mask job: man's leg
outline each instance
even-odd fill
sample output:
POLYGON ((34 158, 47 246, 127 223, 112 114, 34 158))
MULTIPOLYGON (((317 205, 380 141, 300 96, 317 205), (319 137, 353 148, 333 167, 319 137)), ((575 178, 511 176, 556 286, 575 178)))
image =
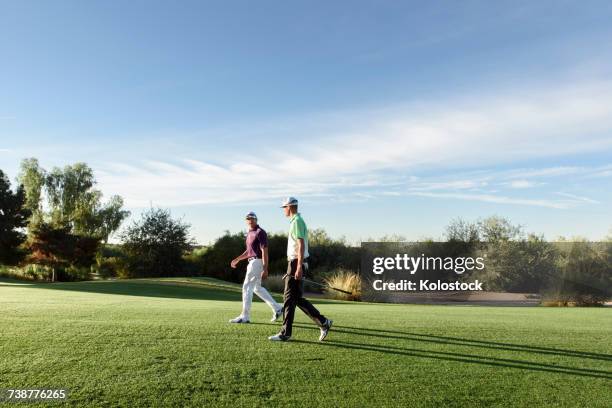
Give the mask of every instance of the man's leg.
POLYGON ((278 304, 267 290, 261 284, 261 274, 263 270, 263 264, 261 260, 258 259, 251 262, 252 264, 252 272, 255 276, 255 280, 254 293, 266 303, 275 313, 279 311, 282 307, 282 306, 278 304))
POLYGON ((292 335, 292 327, 295 311, 299 297, 299 282, 294 279, 290 274, 291 270, 291 264, 288 265, 288 273, 285 277, 284 302, 283 309, 283 324, 280 333, 282 336, 289 337, 292 335))
POLYGON ((303 279, 300 283, 299 298, 296 305, 320 327, 324 325, 327 320, 318 310, 315 306, 303 297, 303 279))
POLYGON ((298 307, 318 325, 320 329, 319 341, 322 341, 326 339, 330 330, 332 326, 333 322, 321 314, 308 300, 303 297, 303 280, 300 286, 300 294, 299 298, 297 302, 298 307))
POLYGON ((256 282, 252 273, 252 263, 248 264, 246 273, 244 283, 243 282, 242 295, 243 304, 242 311, 240 317, 246 320, 250 320, 250 311, 252 302, 252 298, 256 282))

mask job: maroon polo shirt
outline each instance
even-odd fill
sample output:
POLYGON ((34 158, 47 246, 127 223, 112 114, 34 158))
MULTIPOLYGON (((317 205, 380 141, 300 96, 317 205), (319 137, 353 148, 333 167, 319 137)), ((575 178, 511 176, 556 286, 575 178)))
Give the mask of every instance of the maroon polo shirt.
POLYGON ((258 224, 254 229, 249 230, 246 237, 246 248, 248 257, 253 257, 262 258, 262 252, 261 247, 268 247, 267 234, 258 224))

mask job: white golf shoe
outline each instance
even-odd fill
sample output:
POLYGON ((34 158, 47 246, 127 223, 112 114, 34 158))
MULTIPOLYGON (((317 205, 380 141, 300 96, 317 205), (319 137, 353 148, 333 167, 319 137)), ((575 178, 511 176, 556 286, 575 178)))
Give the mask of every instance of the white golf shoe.
POLYGON ((282 314, 282 309, 283 308, 279 309, 274 313, 272 319, 271 317, 271 322, 276 322, 278 319, 282 314))
POLYGON ((320 329, 320 334, 319 341, 322 341, 327 337, 328 333, 332 326, 333 322, 332 320, 328 319, 326 321, 320 329))
POLYGON ((287 336, 282 335, 281 333, 268 337, 269 340, 274 341, 287 341, 291 338, 287 336))
POLYGON ((239 316, 239 317, 234 318, 230 320, 229 319, 229 323, 249 323, 251 322, 247 319, 239 316))

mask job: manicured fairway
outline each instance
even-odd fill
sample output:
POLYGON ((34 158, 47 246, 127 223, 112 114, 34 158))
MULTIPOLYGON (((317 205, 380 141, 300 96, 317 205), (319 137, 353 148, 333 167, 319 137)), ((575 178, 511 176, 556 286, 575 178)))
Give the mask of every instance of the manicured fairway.
POLYGON ((271 344, 266 337, 277 332, 279 324, 269 323, 270 311, 258 300, 254 305, 253 324, 233 326, 226 321, 240 312, 239 287, 205 279, 171 279, 27 285, 0 280, 0 388, 64 387, 71 391, 66 405, 140 407, 163 406, 310 406, 314 407, 407 406, 524 406, 609 407, 612 402, 612 308, 515 308, 463 306, 427 306, 368 304, 315 300, 321 311, 335 321, 327 342, 318 343, 318 329, 300 313, 292 342, 271 344))

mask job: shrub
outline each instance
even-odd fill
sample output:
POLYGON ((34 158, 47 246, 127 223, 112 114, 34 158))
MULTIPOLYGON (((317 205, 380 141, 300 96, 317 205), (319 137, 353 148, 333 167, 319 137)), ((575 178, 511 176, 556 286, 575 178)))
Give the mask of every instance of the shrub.
MULTIPOLYGON (((309 248, 310 256, 308 260, 311 276, 318 276, 324 271, 339 268, 358 270, 360 263, 359 247, 351 247, 342 240, 331 240, 323 230, 316 229, 309 232, 309 248)), ((231 234, 227 232, 223 236, 217 239, 213 245, 207 248, 199 260, 201 274, 235 282, 241 282, 245 274, 246 262, 241 262, 235 270, 230 267, 230 261, 245 250, 245 232, 231 234)), ((287 245, 287 236, 283 234, 272 234, 268 233, 269 255, 269 270, 271 274, 285 274, 287 267, 286 249, 287 245)), ((305 289, 309 291, 321 291, 318 287, 306 284, 305 289)))
POLYGON ((282 275, 269 275, 266 279, 262 281, 262 285, 267 289, 270 291, 279 293, 283 293, 284 291, 284 279, 283 281, 282 275))
POLYGON ((612 297, 612 243, 594 243, 582 241, 583 242, 567 242, 558 244, 560 255, 556 275, 551 278, 550 288, 543 293, 543 305, 584 306, 601 305, 612 297))
POLYGON ((56 280, 65 282, 74 281, 78 281, 89 280, 91 277, 91 267, 67 266, 69 267, 64 267, 56 268, 56 280))
POLYGON ((16 267, 0 266, 0 276, 8 278, 26 281, 50 281, 53 274, 53 268, 48 266, 33 264, 28 264, 21 267, 16 267))
POLYGON ((192 242, 188 234, 190 226, 182 221, 173 219, 169 211, 161 209, 151 209, 142 215, 141 219, 135 222, 126 230, 122 236, 128 264, 127 273, 130 277, 142 277, 175 276, 183 274, 185 263, 182 255, 191 248, 192 242))
POLYGON ((105 279, 116 277, 118 277, 121 272, 125 270, 127 266, 124 258, 116 257, 100 257, 97 261, 96 265, 94 268, 95 272, 99 275, 100 278, 105 279))
POLYGON ((100 241, 96 238, 72 234, 69 227, 57 228, 49 224, 41 223, 34 228, 28 246, 32 253, 29 257, 29 262, 49 267, 57 273, 52 274, 52 280, 82 280, 89 276, 90 266, 94 264, 100 241), (87 269, 87 273, 81 271, 87 269))
POLYGON ((327 293, 336 299, 358 301, 361 299, 361 292, 362 284, 361 277, 357 274, 353 272, 341 269, 340 269, 324 279, 326 286, 325 292, 327 293), (352 293, 348 294, 332 289, 332 288, 340 289, 352 293))

